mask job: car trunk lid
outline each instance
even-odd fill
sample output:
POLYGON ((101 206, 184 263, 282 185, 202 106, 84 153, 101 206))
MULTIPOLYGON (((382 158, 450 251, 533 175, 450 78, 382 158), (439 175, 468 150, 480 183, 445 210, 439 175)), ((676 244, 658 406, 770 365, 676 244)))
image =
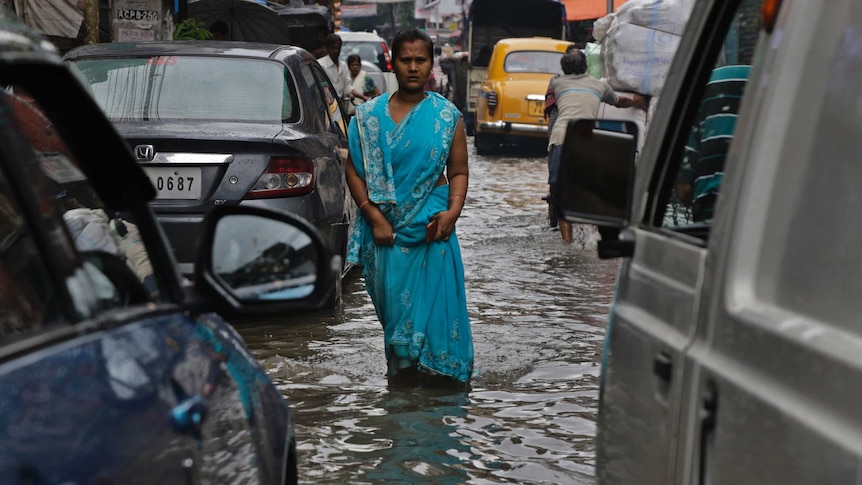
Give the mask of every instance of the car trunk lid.
POLYGON ((174 213, 205 213, 214 205, 239 203, 265 170, 273 156, 299 156, 300 152, 285 144, 274 145, 274 139, 285 130, 281 123, 171 122, 150 123, 142 122, 115 122, 116 127, 129 143, 138 162, 148 175, 159 193, 151 205, 157 214, 174 213))

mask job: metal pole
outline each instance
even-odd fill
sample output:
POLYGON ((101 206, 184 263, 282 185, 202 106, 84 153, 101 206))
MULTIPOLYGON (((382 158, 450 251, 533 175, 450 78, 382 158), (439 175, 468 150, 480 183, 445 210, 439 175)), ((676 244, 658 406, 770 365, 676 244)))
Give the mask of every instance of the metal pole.
POLYGON ((84 5, 85 40, 85 44, 95 44, 99 43, 99 0, 87 0, 84 5))
POLYGON ((613 13, 614 7, 614 1, 612 0, 607 0, 607 14, 609 14, 613 13))

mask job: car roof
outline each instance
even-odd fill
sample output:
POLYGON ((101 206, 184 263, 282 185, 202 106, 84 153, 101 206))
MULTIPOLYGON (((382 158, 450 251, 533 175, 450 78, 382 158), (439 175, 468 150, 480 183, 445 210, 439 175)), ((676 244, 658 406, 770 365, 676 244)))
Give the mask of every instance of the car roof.
POLYGON ((386 42, 383 38, 377 34, 369 32, 336 32, 336 34, 340 36, 343 41, 373 41, 386 42))
POLYGON ((527 50, 531 49, 552 50, 560 50, 565 51, 565 48, 573 44, 572 42, 558 39, 554 39, 547 37, 526 37, 524 38, 506 38, 498 41, 495 48, 507 48, 511 50, 527 50))
POLYGON ((307 51, 297 46, 247 42, 229 41, 196 40, 192 41, 164 41, 133 43, 108 43, 80 46, 66 53, 66 59, 73 59, 77 57, 127 57, 131 55, 137 56, 196 55, 256 58, 266 59, 274 56, 279 53, 303 57, 314 58, 307 51))

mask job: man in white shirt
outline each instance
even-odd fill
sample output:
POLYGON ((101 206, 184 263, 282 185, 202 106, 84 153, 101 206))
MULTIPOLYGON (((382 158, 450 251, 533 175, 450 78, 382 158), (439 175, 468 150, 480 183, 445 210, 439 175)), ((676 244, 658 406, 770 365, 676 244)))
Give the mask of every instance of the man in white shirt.
POLYGON ((351 83, 349 69, 345 62, 338 59, 342 48, 342 39, 335 33, 327 35, 324 42, 328 54, 318 59, 318 61, 325 71, 340 99, 350 95, 351 91, 351 83))

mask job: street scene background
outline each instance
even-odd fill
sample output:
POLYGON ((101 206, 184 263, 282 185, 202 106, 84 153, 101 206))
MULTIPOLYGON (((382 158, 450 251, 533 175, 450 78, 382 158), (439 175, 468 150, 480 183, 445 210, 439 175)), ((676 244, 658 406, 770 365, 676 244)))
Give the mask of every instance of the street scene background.
POLYGON ((466 289, 475 347, 476 374, 468 391, 420 388, 388 389, 382 330, 357 269, 344 282, 344 302, 340 310, 285 317, 285 321, 243 322, 235 324, 252 351, 292 405, 297 423, 301 483, 518 483, 593 484, 599 371, 607 318, 618 262, 597 259, 593 229, 579 226, 573 244, 563 244, 559 232, 549 227, 545 200, 547 175, 546 157, 512 152, 511 156, 477 157, 470 136, 470 186, 466 206, 457 225, 466 273, 466 289))

